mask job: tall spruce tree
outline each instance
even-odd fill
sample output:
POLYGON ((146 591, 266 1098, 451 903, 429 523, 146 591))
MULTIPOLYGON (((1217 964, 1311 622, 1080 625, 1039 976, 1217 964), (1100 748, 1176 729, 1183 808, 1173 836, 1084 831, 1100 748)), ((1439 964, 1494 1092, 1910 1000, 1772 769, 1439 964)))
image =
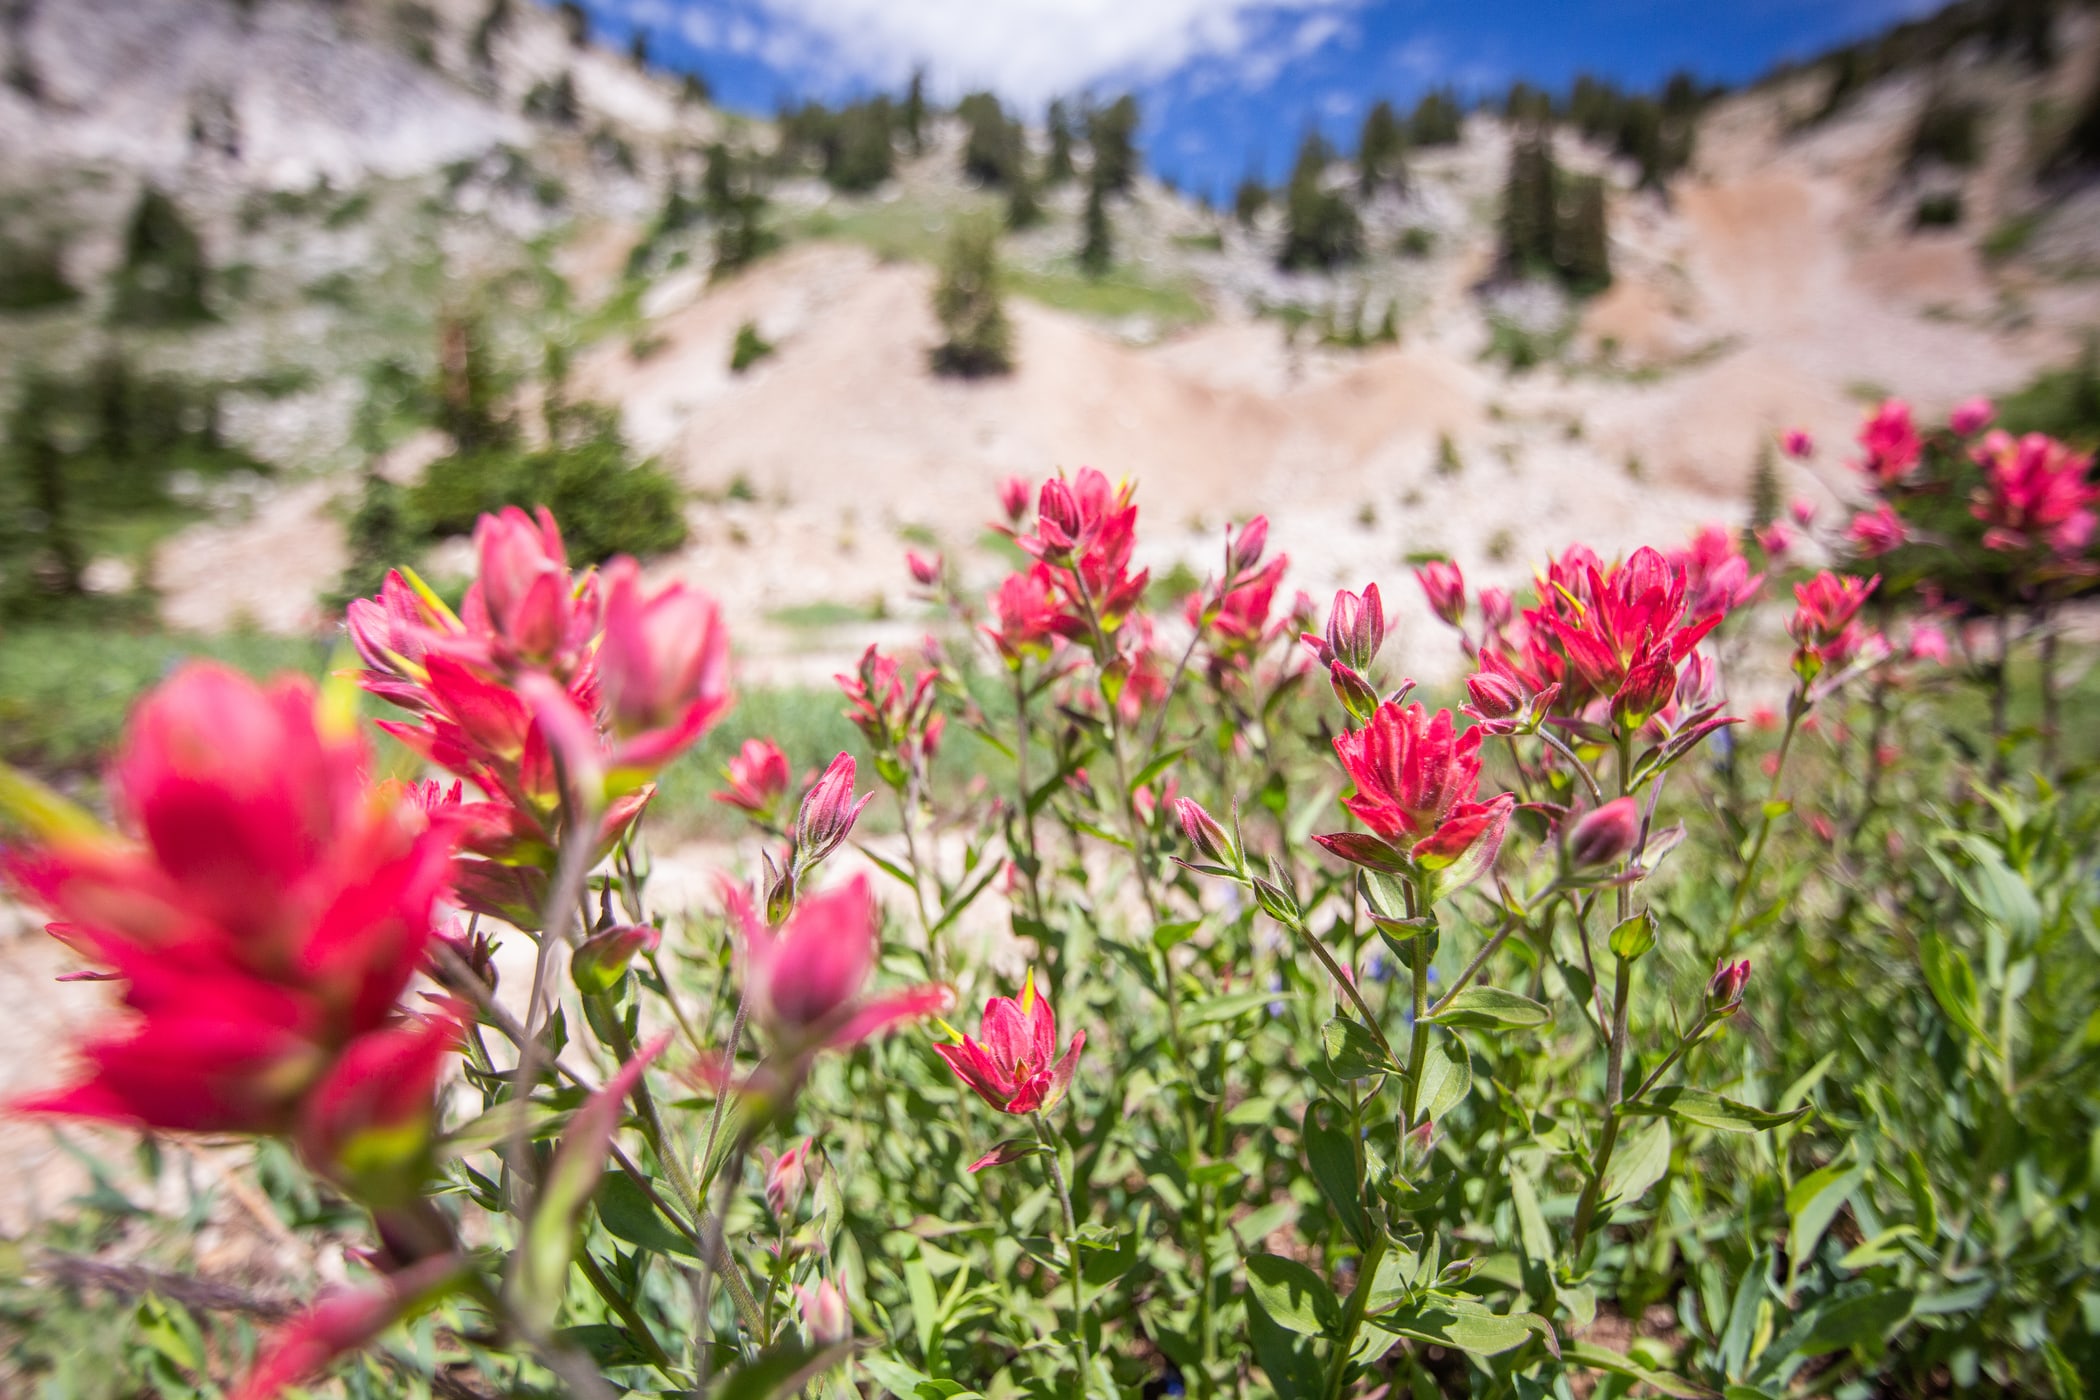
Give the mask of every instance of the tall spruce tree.
POLYGON ((1405 129, 1390 102, 1380 99, 1367 113, 1361 130, 1357 157, 1359 192, 1368 201, 1382 189, 1401 190, 1405 181, 1404 156, 1406 141, 1405 129))
POLYGON ((1607 222, 1607 191, 1601 176, 1582 176, 1565 181, 1565 192, 1558 204, 1555 234, 1555 264, 1566 287, 1579 295, 1591 295, 1608 287, 1612 279, 1607 222))
POLYGON ((1328 188, 1326 178, 1334 151, 1317 131, 1311 131, 1303 138, 1284 197, 1285 203, 1285 234, 1277 255, 1278 265, 1287 270, 1329 271, 1362 256, 1362 223, 1356 209, 1345 192, 1328 188))
POLYGON ((1107 194, 1127 194, 1134 183, 1140 165, 1134 139, 1139 123, 1139 109, 1135 97, 1125 94, 1104 108, 1090 109, 1086 115, 1086 133, 1093 165, 1092 180, 1107 194))
POLYGON ((918 155, 924 152, 925 128, 928 111, 925 95, 923 71, 915 70, 909 82, 899 115, 899 126, 912 154, 918 155))
POLYGON ((149 184, 142 192, 126 228, 122 263, 117 279, 111 315, 118 322, 147 325, 180 325, 209 320, 213 317, 206 298, 211 272, 202 242, 170 197, 149 184))
POLYGON ((1049 103, 1046 119, 1048 151, 1043 178, 1045 185, 1058 186, 1073 178, 1075 171, 1073 156, 1074 135, 1069 111, 1062 99, 1049 103))
POLYGON ((1536 129, 1520 130, 1513 139, 1503 193, 1499 231, 1498 264, 1503 275, 1520 277, 1550 274, 1556 269, 1558 174, 1551 152, 1551 136, 1536 129))
POLYGON ((1100 277, 1108 271, 1113 261, 1112 228, 1106 208, 1106 198, 1102 184, 1097 180, 1089 178, 1082 220, 1082 242, 1078 254, 1079 265, 1091 276, 1100 277))

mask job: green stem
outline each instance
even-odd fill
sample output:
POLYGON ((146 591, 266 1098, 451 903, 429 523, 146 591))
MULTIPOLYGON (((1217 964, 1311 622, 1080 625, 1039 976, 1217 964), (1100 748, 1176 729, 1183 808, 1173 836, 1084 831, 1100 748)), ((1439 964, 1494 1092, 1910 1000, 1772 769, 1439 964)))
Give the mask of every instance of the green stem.
MULTIPOLYGON (((1403 1112, 1407 1130, 1418 1127, 1419 1088, 1425 1063, 1430 1031, 1427 991, 1428 954, 1426 929, 1417 933, 1409 948, 1411 977, 1412 1019, 1409 1056, 1403 1094, 1403 1112)), ((1411 882, 1405 886, 1409 917, 1419 917, 1417 890, 1411 882)))
POLYGON ((1766 797, 1760 809, 1759 823, 1733 891, 1716 958, 1726 956, 1738 932, 1744 899, 1753 882, 1775 819, 1775 810, 1788 756, 1801 719, 1809 710, 1805 683, 1799 686, 1789 700, 1786 723, 1766 797))
POLYGON ((1579 1201, 1573 1227, 1571 1250, 1579 1254, 1587 1238, 1601 1194, 1605 1174, 1617 1141, 1621 1119, 1619 1111, 1623 1086, 1624 1062, 1628 1039, 1632 961, 1618 957, 1616 970, 1613 1017, 1605 1092, 1605 1121, 1592 1161, 1589 1177, 1579 1201))
POLYGON ((1031 1119, 1048 1161, 1048 1172, 1060 1203, 1063 1219, 1065 1264, 1071 1287, 1073 1348, 1077 1362, 1078 1384, 1077 1394, 1085 1396, 1091 1379, 1091 1363, 1086 1334, 1083 1284, 1078 1253, 1077 1223, 1071 1197, 1061 1163, 1060 1144, 1041 1113, 1032 1113, 1031 1119))
POLYGON ((576 1250, 576 1261, 592 1287, 622 1321, 627 1336, 638 1343, 656 1370, 675 1385, 684 1386, 690 1383, 690 1377, 679 1372, 674 1361, 664 1349, 634 1305, 622 1295, 587 1248, 576 1250))
POLYGON ((1368 1247, 1360 1258, 1357 1277, 1347 1302, 1341 1331, 1338 1337, 1325 1393, 1329 1400, 1339 1400, 1344 1391, 1356 1337, 1366 1313, 1376 1273, 1389 1244, 1383 1230, 1376 1230, 1368 1247))

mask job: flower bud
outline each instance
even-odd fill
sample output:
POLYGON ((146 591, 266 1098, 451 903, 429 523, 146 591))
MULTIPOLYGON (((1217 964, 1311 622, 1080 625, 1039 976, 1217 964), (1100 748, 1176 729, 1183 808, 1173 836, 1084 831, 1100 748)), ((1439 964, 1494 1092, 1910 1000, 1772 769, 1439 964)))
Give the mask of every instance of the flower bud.
POLYGON ((766 1175, 764 1191, 768 1203, 774 1214, 784 1222, 791 1218, 799 1204, 807 1184, 809 1159, 814 1139, 806 1137, 797 1145, 783 1152, 770 1163, 766 1175))
POLYGON ((1466 610, 1465 584, 1461 570, 1454 564, 1440 560, 1430 562, 1415 570, 1415 577, 1422 588, 1433 612, 1448 625, 1459 626, 1466 610))
POLYGON ((1337 697, 1351 716, 1360 723, 1368 723, 1378 709, 1378 696, 1366 680, 1355 670, 1338 658, 1330 667, 1331 685, 1337 697))
POLYGON ((714 599, 675 581, 648 595, 632 560, 621 559, 607 569, 603 630, 596 658, 605 700, 617 732, 624 736, 677 726, 680 748, 698 738, 700 729, 728 707, 728 639, 714 599))
POLYGON ((942 572, 942 559, 937 554, 930 558, 924 557, 914 551, 907 551, 906 556, 907 567, 915 581, 923 587, 933 587, 939 582, 942 572))
POLYGON ((603 994, 619 984, 634 956, 654 951, 661 942, 661 931, 650 925, 621 925, 594 934, 578 947, 571 960, 571 977, 578 989, 586 995, 603 994))
POLYGON ((1639 803, 1632 796, 1623 796, 1606 803, 1578 819, 1567 834, 1565 849, 1571 865, 1578 870, 1591 869, 1615 863, 1627 855, 1638 839, 1641 821, 1639 803))
POLYGON ((852 1323, 843 1293, 829 1280, 820 1280, 815 1286, 795 1285, 803 1327, 810 1343, 815 1346, 827 1346, 847 1340, 852 1334, 852 1323))
POLYGON ((1722 698, 1716 664, 1704 652, 1693 652, 1681 665, 1674 697, 1682 708, 1697 711, 1717 702, 1722 698))
POLYGON ((1337 593, 1330 614, 1325 637, 1327 653, 1360 675, 1368 672, 1383 642, 1385 629, 1382 605, 1376 584, 1368 585, 1361 596, 1344 590, 1337 593))
POLYGON ((1724 957, 1719 963, 1706 988, 1706 1005, 1709 1013, 1718 1016, 1731 1015, 1740 1005, 1752 966, 1747 958, 1731 965, 1724 957))
POLYGON ((1973 436, 1989 425, 1995 416, 1995 407, 1990 399, 1979 396, 1970 399, 1957 406, 1949 416, 1949 427, 1954 434, 1961 437, 1973 436))
POLYGON ((855 803, 853 796, 856 769, 853 757, 841 752, 805 795, 797 817, 795 832, 796 865, 806 871, 828 856, 849 834, 861 811, 872 798, 872 792, 855 803))
POLYGON ((1790 517, 1799 528, 1806 530, 1812 525, 1818 510, 1817 503, 1807 497, 1797 497, 1790 502, 1788 509, 1790 517))
POLYGON ((1798 460, 1803 460, 1813 455, 1814 449, 1813 439, 1807 431, 1797 428, 1786 431, 1782 439, 1782 447, 1788 457, 1798 460))
POLYGON ((723 772, 729 786, 713 795, 716 800, 743 810, 764 821, 770 821, 792 781, 792 769, 784 752, 770 739, 755 738, 746 740, 723 772))
POLYGON ((475 526, 474 543, 478 558, 477 581, 480 599, 496 632, 525 660, 542 660, 552 655, 560 643, 569 617, 572 587, 563 544, 556 522, 544 506, 533 517, 513 505, 494 515, 482 515, 475 526))
POLYGON ((1175 808, 1186 837, 1208 861, 1230 870, 1239 871, 1244 869, 1243 858, 1231 834, 1194 799, 1182 798, 1175 803, 1175 808))
POLYGON ((1229 526, 1226 550, 1226 569, 1228 581, 1256 568, 1264 552, 1269 525, 1266 515, 1258 515, 1250 520, 1234 535, 1229 526))
POLYGON ((1079 504, 1068 483, 1062 478, 1051 478, 1044 483, 1038 499, 1038 531, 1046 547, 1054 551, 1069 551, 1081 530, 1083 518, 1079 504))
POLYGON ((1466 685, 1473 711, 1480 718, 1493 720, 1513 717, 1523 709, 1526 697, 1523 687, 1511 676, 1496 671, 1479 671, 1467 678, 1466 685))
POLYGON ((1632 665, 1612 702, 1612 715, 1615 723, 1627 731, 1636 730, 1667 705, 1675 693, 1677 676, 1666 644, 1657 644, 1632 665))
POLYGON ((1479 596, 1479 602, 1485 626, 1489 632, 1498 632, 1507 627, 1514 617, 1514 604, 1509 590, 1491 587, 1482 589, 1479 596))
POLYGON ((1028 510, 1030 489, 1026 480, 1019 477, 1009 477, 998 486, 1002 511, 1009 523, 1018 525, 1028 510))

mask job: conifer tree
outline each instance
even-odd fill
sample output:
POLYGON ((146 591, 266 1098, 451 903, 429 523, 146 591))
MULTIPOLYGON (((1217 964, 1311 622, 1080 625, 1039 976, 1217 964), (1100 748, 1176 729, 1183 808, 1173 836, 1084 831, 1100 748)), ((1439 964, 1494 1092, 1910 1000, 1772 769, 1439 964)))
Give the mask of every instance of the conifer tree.
POLYGON ((118 275, 112 317, 119 322, 155 325, 187 324, 212 319, 206 297, 211 274, 201 239, 185 220, 172 199, 150 184, 143 190, 126 229, 123 262, 118 275))
POLYGON ((1256 175, 1250 174, 1241 180, 1235 191, 1234 202, 1234 214, 1241 226, 1251 228, 1254 222, 1270 201, 1270 192, 1265 184, 1256 175))
POLYGON ((915 70, 910 80, 901 108, 899 125, 913 155, 923 154, 927 106, 925 96, 923 71, 915 70))
POLYGON ((945 338, 932 354, 933 369, 942 374, 968 378, 1008 373, 1012 367, 1011 327, 1005 313, 999 286, 996 228, 984 220, 970 220, 957 227, 946 248, 934 294, 934 309, 945 338))
POLYGON ((1046 120, 1048 143, 1048 153, 1043 178, 1045 185, 1058 186, 1071 179, 1075 172, 1073 157, 1073 134, 1070 116, 1064 102, 1060 99, 1049 104, 1046 120))
POLYGON ((1406 138, 1404 129, 1390 101, 1380 100, 1373 105, 1366 116, 1361 131, 1357 161, 1360 195, 1367 200, 1373 198, 1383 187, 1398 191, 1404 185, 1405 175, 1403 161, 1406 138))
POLYGON ((1612 281, 1607 223, 1607 194, 1602 178, 1587 175, 1567 182, 1567 190, 1559 208, 1555 236, 1555 263, 1566 286, 1580 296, 1602 291, 1612 281))
POLYGON ((1316 130, 1303 139, 1285 194, 1285 233, 1276 261, 1283 269, 1328 271, 1361 257, 1362 229, 1360 217, 1345 193, 1326 188, 1326 176, 1333 152, 1316 130))
POLYGON ((1456 144, 1462 136, 1462 114, 1455 95, 1446 88, 1425 93, 1410 116, 1408 133, 1412 146, 1421 147, 1456 144))
POLYGON ((1555 269, 1558 173, 1551 154, 1550 137, 1535 130, 1518 131, 1512 143, 1500 218, 1498 261, 1504 275, 1521 277, 1549 273, 1555 269))
POLYGON ((1078 255, 1079 264, 1090 276, 1099 277, 1107 272, 1113 261, 1112 228, 1106 209, 1103 188, 1098 180, 1089 178, 1082 220, 1082 243, 1078 255))
POLYGON ((1092 159, 1092 181, 1107 194, 1127 194, 1131 188, 1140 167, 1134 140, 1139 121, 1138 104, 1133 96, 1125 94, 1106 107, 1089 110, 1086 116, 1086 133, 1092 159))

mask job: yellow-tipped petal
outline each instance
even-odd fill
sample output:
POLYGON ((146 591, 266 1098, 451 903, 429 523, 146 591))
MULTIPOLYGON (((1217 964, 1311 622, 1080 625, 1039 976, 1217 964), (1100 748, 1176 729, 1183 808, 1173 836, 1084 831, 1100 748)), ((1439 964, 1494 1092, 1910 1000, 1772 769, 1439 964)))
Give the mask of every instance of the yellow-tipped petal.
POLYGON ((405 564, 398 566, 398 571, 423 602, 435 612, 454 629, 463 629, 464 625, 448 604, 410 567, 405 564))
POLYGON ((1032 1010, 1036 995, 1034 976, 1032 967, 1028 970, 1020 1003, 1020 1010, 1024 1016, 1029 1015, 1032 1010))
POLYGON ((323 679, 316 699, 316 720, 320 732, 331 740, 342 743, 358 733, 360 692, 352 667, 356 659, 346 642, 341 642, 331 657, 330 669, 323 679))

